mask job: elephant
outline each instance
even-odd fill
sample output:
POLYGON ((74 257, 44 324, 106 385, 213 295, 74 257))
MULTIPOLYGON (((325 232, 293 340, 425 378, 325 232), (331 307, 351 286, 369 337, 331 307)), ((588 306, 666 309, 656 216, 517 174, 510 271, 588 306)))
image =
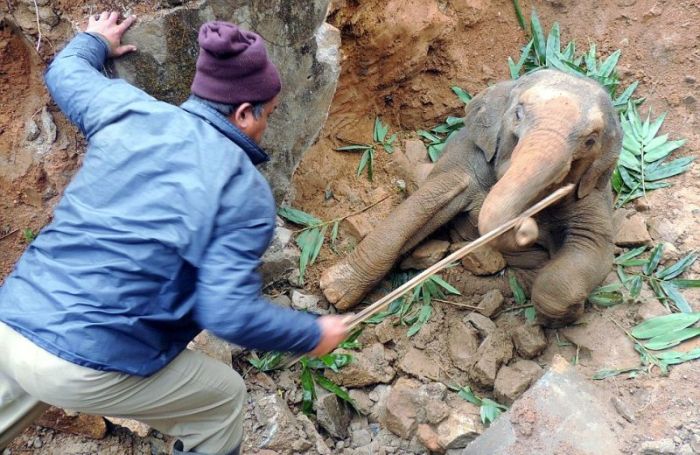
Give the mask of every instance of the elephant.
POLYGON ((572 183, 576 187, 568 196, 490 243, 501 252, 509 266, 521 271, 541 323, 551 326, 567 325, 582 316, 586 298, 607 276, 613 263, 612 193, 610 181, 621 147, 621 131, 617 113, 607 91, 593 79, 550 69, 542 69, 513 80, 498 82, 474 97, 465 108, 464 127, 450 140, 424 182, 375 229, 366 236, 349 255, 325 271, 319 284, 328 300, 341 310, 351 308, 390 271, 396 260, 440 227, 455 218, 465 220, 481 235, 518 216, 527 208, 562 185, 572 183))

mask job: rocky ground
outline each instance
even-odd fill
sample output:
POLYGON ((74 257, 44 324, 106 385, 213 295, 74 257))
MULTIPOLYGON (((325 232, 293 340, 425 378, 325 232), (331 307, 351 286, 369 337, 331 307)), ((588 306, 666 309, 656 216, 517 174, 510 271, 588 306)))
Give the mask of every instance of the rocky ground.
MULTIPOLYGON (((560 330, 546 330, 527 322, 521 311, 511 311, 515 304, 503 277, 489 275, 501 269, 499 256, 491 253, 467 259, 443 276, 462 292, 462 296, 435 303, 432 318, 414 337, 407 337, 407 328, 388 320, 364 330, 353 364, 326 376, 348 389, 357 409, 352 411, 333 395, 319 390, 313 418, 300 413, 299 368, 262 373, 249 366, 246 352, 202 334, 193 345, 228 363, 243 374, 250 390, 244 453, 368 454, 445 452, 458 453, 479 434, 485 435, 463 453, 582 453, 685 454, 700 453, 700 368, 697 361, 675 366, 667 377, 656 371, 631 379, 624 375, 597 382, 590 379, 598 369, 638 367, 640 358, 621 328, 667 311, 649 292, 643 292, 639 302, 605 309, 590 307, 579 323, 560 330), (479 394, 513 407, 486 431, 476 406, 457 396, 448 386, 469 384, 479 394)), ((507 56, 516 57, 526 38, 517 25, 510 1, 455 0, 439 1, 332 1, 328 21, 341 31, 343 60, 337 91, 320 138, 304 156, 294 176, 287 202, 327 221, 380 201, 384 202, 342 223, 337 250, 342 255, 405 197, 397 188, 398 180, 408 181, 425 157, 425 149, 414 133, 460 113, 461 104, 449 88, 455 84, 474 94, 496 80, 508 78, 507 56), (360 156, 333 151, 342 144, 369 141, 375 116, 379 116, 400 134, 395 155, 377 152, 373 182, 354 174, 360 156)), ((15 228, 39 228, 50 219, 50 206, 80 162, 81 140, 49 103, 39 81, 40 70, 65 30, 92 8, 115 7, 146 13, 162 8, 161 2, 55 2, 37 2, 44 34, 39 55, 31 51, 37 40, 33 1, 8 1, 7 8, 34 42, 26 42, 9 26, 0 27, 0 144, 5 152, 0 170, 0 226, 9 236, 3 239, 0 261, 7 272, 26 244, 15 228), (48 145, 58 149, 42 167, 33 166, 30 158, 48 145), (29 116, 30 122, 11 121, 29 116)), ((559 0, 521 1, 524 12, 536 7, 546 29, 558 20, 564 40, 575 39, 581 49, 594 41, 603 55, 622 48, 620 71, 624 84, 639 79, 639 95, 648 98, 642 111, 669 112, 662 132, 688 140, 678 156, 696 155, 700 145, 700 120, 697 107, 700 48, 700 3, 693 0, 604 0, 596 3, 559 0)), ((615 213, 620 248, 666 242, 665 264, 699 248, 698 165, 672 181, 674 187, 657 191, 615 213)), ((156 432, 125 422, 133 431, 98 418, 78 422, 72 415, 59 420, 75 423, 58 430, 36 425, 20 436, 9 450, 10 454, 167 453, 169 440, 156 432), (88 429, 99 440, 70 434, 88 429)), ((317 277, 338 258, 326 247, 300 287, 292 226, 281 225, 264 267, 267 294, 278 304, 322 313, 335 312, 318 292, 317 277)), ((414 251, 407 266, 424 267, 457 245, 447 230, 414 251)), ((697 289, 684 291, 695 311, 700 310, 697 289)), ((687 277, 698 278, 700 264, 696 262, 687 277)), ((698 346, 697 340, 681 346, 685 351, 698 346)))

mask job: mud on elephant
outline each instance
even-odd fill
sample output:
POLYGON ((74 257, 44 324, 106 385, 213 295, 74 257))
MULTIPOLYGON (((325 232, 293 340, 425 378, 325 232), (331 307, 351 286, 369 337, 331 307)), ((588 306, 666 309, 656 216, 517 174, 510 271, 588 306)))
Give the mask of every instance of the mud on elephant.
POLYGON ((610 177, 620 151, 621 133, 616 112, 606 91, 593 80, 552 70, 540 70, 514 81, 501 82, 480 93, 466 106, 465 127, 446 145, 444 153, 420 187, 390 214, 380 227, 366 236, 352 253, 328 270, 321 278, 321 287, 329 301, 341 310, 353 306, 388 273, 397 259, 434 231, 457 216, 467 219, 482 234, 517 216, 532 204, 566 183, 574 183, 577 190, 536 217, 536 230, 531 219, 502 237, 493 245, 502 252, 510 266, 525 270, 532 301, 543 322, 558 325, 574 321, 581 315, 586 297, 605 277, 611 268, 613 256, 610 177))

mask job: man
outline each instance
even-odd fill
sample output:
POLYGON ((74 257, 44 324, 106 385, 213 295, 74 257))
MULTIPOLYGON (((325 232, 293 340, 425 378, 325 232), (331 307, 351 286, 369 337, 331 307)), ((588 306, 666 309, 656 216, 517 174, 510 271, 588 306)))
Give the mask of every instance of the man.
POLYGON ((204 328, 227 340, 251 348, 322 354, 329 352, 346 336, 347 327, 339 316, 319 317, 276 307, 260 297, 261 281, 256 269, 274 231, 275 209, 270 187, 254 166, 269 159, 258 144, 277 105, 281 82, 259 36, 223 22, 204 23, 199 34, 200 52, 192 88, 193 96, 179 107, 160 102, 122 80, 109 80, 99 73, 106 60, 135 50, 134 46, 120 45, 121 37, 135 19, 131 17, 118 24, 117 12, 90 18, 86 31, 76 36, 55 59, 46 72, 46 84, 59 107, 80 128, 90 143, 84 162, 56 208, 54 219, 29 247, 0 291, 0 432, 0 448, 12 429, 27 423, 46 403, 81 412, 138 419, 178 439, 173 453, 238 454, 241 442, 245 387, 239 375, 221 363, 184 347, 204 328))

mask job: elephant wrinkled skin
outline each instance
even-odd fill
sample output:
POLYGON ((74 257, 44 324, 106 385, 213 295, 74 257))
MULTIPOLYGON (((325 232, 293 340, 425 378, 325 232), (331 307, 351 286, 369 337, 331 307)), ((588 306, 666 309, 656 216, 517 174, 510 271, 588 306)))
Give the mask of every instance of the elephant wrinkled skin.
POLYGON ((355 305, 390 270, 397 259, 442 225, 459 215, 471 222, 482 234, 517 216, 534 203, 566 183, 574 183, 577 189, 562 201, 540 213, 534 220, 527 220, 492 243, 503 253, 509 265, 522 270, 531 291, 531 299, 543 322, 556 326, 572 322, 581 315, 586 297, 605 277, 611 268, 613 256, 610 177, 618 157, 621 143, 621 132, 616 112, 607 92, 595 81, 552 70, 540 70, 515 80, 498 83, 479 94, 466 107, 464 128, 450 140, 428 177, 414 193, 393 211, 380 227, 364 238, 352 253, 324 273, 320 283, 326 297, 341 310, 355 305))

